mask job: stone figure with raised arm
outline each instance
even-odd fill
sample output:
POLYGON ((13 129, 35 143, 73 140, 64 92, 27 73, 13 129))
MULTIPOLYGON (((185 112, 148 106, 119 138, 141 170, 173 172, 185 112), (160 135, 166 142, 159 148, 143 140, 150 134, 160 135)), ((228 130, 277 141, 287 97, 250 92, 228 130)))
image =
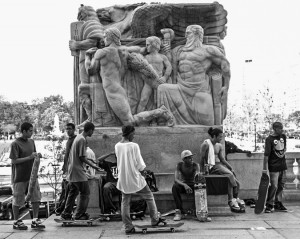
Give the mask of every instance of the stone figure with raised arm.
POLYGON ((173 117, 163 104, 160 108, 149 111, 141 112, 135 115, 132 115, 125 90, 121 84, 121 79, 128 68, 134 68, 145 75, 145 80, 148 76, 155 81, 159 82, 159 78, 156 72, 142 56, 131 52, 134 51, 136 52, 142 49, 139 47, 129 47, 121 46, 120 39, 121 35, 119 30, 116 28, 109 28, 104 31, 104 42, 106 47, 102 49, 93 48, 86 51, 86 57, 90 57, 90 69, 97 65, 98 60, 100 63, 100 73, 103 84, 103 88, 109 104, 113 111, 122 123, 124 125, 139 125, 159 117, 163 118, 167 121, 169 126, 173 126, 173 117))
POLYGON ((76 38, 69 41, 69 48, 72 52, 76 51, 79 52, 79 58, 78 63, 75 64, 74 68, 75 78, 79 80, 79 82, 74 82, 74 84, 78 85, 78 92, 80 105, 82 113, 80 117, 81 125, 83 125, 87 122, 92 122, 92 103, 91 94, 93 86, 89 83, 92 83, 89 76, 86 71, 85 66, 85 51, 90 48, 97 46, 97 44, 103 37, 103 33, 104 29, 94 9, 89 6, 85 6, 82 4, 79 9, 77 18, 79 22, 75 22, 77 23, 79 29, 76 30, 78 35, 76 38))
MULTIPOLYGON (((148 53, 150 53, 145 56, 146 59, 149 63, 154 69, 157 73, 161 81, 162 82, 166 83, 171 73, 172 69, 171 65, 168 59, 165 55, 159 53, 161 42, 159 38, 155 36, 151 36, 146 39, 146 48, 148 53)), ((138 113, 144 111, 145 111, 147 104, 152 93, 154 93, 154 108, 157 108, 157 94, 156 90, 152 88, 153 87, 146 82, 145 82, 141 93, 141 97, 137 110, 138 113)))
POLYGON ((180 46, 174 49, 176 64, 177 68, 172 70, 176 72, 177 80, 177 84, 163 84, 158 86, 158 107, 163 104, 170 110, 174 117, 175 123, 181 125, 191 124, 210 125, 214 125, 216 122, 221 123, 225 114, 226 110, 219 107, 217 112, 215 112, 214 101, 212 96, 214 91, 214 98, 218 98, 221 105, 226 105, 228 91, 230 78, 230 65, 224 54, 217 47, 210 45, 203 45, 203 28, 199 25, 191 25, 187 27, 185 36, 187 40, 185 46, 180 46), (218 81, 210 83, 208 72, 212 64, 219 66, 221 70, 222 74, 218 81))

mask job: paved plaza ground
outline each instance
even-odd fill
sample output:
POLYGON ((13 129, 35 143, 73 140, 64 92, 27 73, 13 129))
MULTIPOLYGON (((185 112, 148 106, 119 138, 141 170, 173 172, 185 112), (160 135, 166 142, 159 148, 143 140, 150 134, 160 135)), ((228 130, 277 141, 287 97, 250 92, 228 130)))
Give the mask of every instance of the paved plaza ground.
MULTIPOLYGON (((269 214, 254 215, 254 210, 248 207, 245 214, 232 214, 232 216, 218 217, 213 217, 211 223, 202 223, 194 219, 182 220, 185 224, 174 233, 167 231, 159 233, 157 232, 148 232, 146 235, 139 232, 133 235, 125 235, 121 221, 109 221, 101 222, 91 227, 83 226, 63 227, 59 224, 54 222, 54 214, 45 221, 46 229, 43 231, 38 231, 30 228, 31 220, 24 220, 29 227, 28 231, 18 231, 12 229, 12 221, 0 221, 0 238, 15 239, 28 239, 32 238, 37 239, 41 238, 50 239, 56 238, 63 239, 73 239, 80 238, 85 239, 114 238, 118 239, 125 238, 182 238, 186 239, 195 238, 207 238, 212 239, 216 238, 220 239, 235 238, 249 239, 258 238, 270 239, 285 238, 300 238, 300 202, 286 204, 289 210, 289 213, 276 212, 269 214)), ((144 221, 139 220, 133 222, 136 224, 142 224, 150 221, 148 217, 144 221)), ((167 219, 172 221, 172 216, 167 219)))

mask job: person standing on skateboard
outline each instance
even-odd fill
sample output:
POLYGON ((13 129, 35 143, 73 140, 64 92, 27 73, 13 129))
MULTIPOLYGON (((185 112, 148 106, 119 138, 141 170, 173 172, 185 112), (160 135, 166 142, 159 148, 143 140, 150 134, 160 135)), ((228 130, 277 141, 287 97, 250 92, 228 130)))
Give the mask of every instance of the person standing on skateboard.
POLYGON ((273 133, 269 135, 266 139, 265 144, 264 161, 263 166, 263 173, 269 173, 270 179, 270 184, 268 191, 267 201, 266 204, 265 213, 273 212, 275 207, 275 211, 287 212, 287 209, 283 206, 282 202, 282 194, 286 178, 286 172, 287 168, 285 156, 286 148, 286 136, 283 132, 283 126, 281 122, 274 122, 272 126, 273 130, 273 133))
POLYGON ((117 187, 122 193, 121 213, 122 219, 125 229, 126 234, 130 234, 135 232, 135 229, 132 223, 130 216, 130 207, 131 195, 135 193, 139 194, 146 202, 149 209, 151 220, 151 225, 158 225, 159 223, 164 221, 160 216, 157 209, 153 194, 147 184, 145 179, 142 174, 146 166, 140 152, 139 144, 132 142, 133 138, 134 140, 135 130, 134 126, 128 125, 122 127, 122 140, 115 145, 115 151, 117 159, 118 177, 117 187))
MULTIPOLYGON (((35 142, 31 139, 30 139, 33 133, 33 125, 25 121, 21 126, 21 130, 22 136, 18 138, 11 144, 11 148, 10 157, 12 164, 12 175, 13 197, 12 207, 15 221, 13 224, 13 229, 23 230, 27 230, 28 228, 19 218, 19 210, 20 206, 24 205, 25 201, 25 194, 28 189, 31 173, 35 157, 41 157, 41 154, 36 152, 35 142)), ((30 200, 32 205, 33 213, 33 220, 30 228, 45 228, 40 219, 38 219, 39 210, 39 206, 41 198, 40 188, 37 180, 30 200)))
POLYGON ((88 179, 84 167, 84 163, 95 169, 99 171, 99 168, 88 160, 86 151, 87 143, 86 138, 92 136, 95 127, 93 123, 87 121, 84 126, 84 131, 80 134, 76 136, 72 145, 69 157, 68 163, 68 167, 67 180, 69 183, 69 193, 66 202, 64 210, 61 214, 61 220, 72 220, 72 212, 75 201, 78 194, 80 194, 79 201, 77 207, 77 212, 75 216, 75 220, 88 220, 89 216, 86 212, 88 205, 90 192, 88 183, 88 179))
POLYGON ((222 153, 222 149, 223 147, 221 143, 220 143, 223 137, 223 133, 221 129, 209 127, 208 133, 212 138, 205 140, 202 144, 200 149, 201 153, 200 159, 202 171, 205 166, 208 167, 208 173, 210 174, 223 175, 227 175, 229 180, 228 187, 228 202, 229 206, 233 212, 241 212, 241 207, 243 208, 245 204, 244 201, 238 198, 239 184, 232 167, 225 159, 222 153))
POLYGON ((182 217, 183 208, 182 205, 181 193, 185 193, 190 194, 194 192, 195 176, 196 174, 200 173, 200 169, 199 164, 193 162, 193 155, 191 151, 189 150, 184 150, 181 154, 181 160, 184 162, 179 162, 177 165, 175 173, 175 182, 172 187, 172 194, 176 205, 174 221, 180 221, 182 217))

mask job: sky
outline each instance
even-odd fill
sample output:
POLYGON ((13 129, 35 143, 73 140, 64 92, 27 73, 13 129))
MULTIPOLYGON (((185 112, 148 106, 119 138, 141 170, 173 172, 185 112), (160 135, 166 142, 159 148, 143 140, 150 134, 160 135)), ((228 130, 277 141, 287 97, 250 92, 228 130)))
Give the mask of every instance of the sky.
MULTIPOLYGON (((98 0, 94 1, 84 0, 25 0, 0 0, 1 11, 0 18, 1 35, 0 40, 2 57, 1 64, 1 81, 0 94, 10 101, 25 101, 29 103, 34 99, 41 98, 55 94, 61 94, 65 100, 73 101, 73 59, 67 46, 70 39, 70 23, 76 21, 79 4, 89 5, 96 9, 117 4, 125 4, 152 1, 109 0, 98 0)), ((231 65, 231 78, 229 96, 229 100, 233 101, 241 92, 243 80, 247 82, 247 87, 255 89, 266 83, 272 85, 275 89, 280 91, 284 87, 290 87, 299 86, 300 58, 300 17, 299 10, 300 2, 293 0, 284 1, 276 0, 240 0, 236 1, 230 0, 219 1, 228 12, 227 35, 223 42, 226 51, 226 55, 231 65), (244 63, 247 59, 252 59, 252 63, 244 63)), ((160 3, 210 3, 214 1, 202 1, 168 0, 160 3)))

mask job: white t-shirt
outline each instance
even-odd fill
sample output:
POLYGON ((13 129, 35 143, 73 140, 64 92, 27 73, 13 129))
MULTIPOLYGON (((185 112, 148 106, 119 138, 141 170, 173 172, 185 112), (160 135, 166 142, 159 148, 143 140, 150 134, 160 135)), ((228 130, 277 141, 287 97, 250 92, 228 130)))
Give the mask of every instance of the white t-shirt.
POLYGON ((147 184, 144 177, 140 173, 146 166, 141 155, 140 150, 138 144, 132 142, 128 142, 124 143, 118 142, 115 146, 115 151, 117 159, 118 177, 117 188, 121 191, 126 194, 134 193, 144 188, 147 184))

